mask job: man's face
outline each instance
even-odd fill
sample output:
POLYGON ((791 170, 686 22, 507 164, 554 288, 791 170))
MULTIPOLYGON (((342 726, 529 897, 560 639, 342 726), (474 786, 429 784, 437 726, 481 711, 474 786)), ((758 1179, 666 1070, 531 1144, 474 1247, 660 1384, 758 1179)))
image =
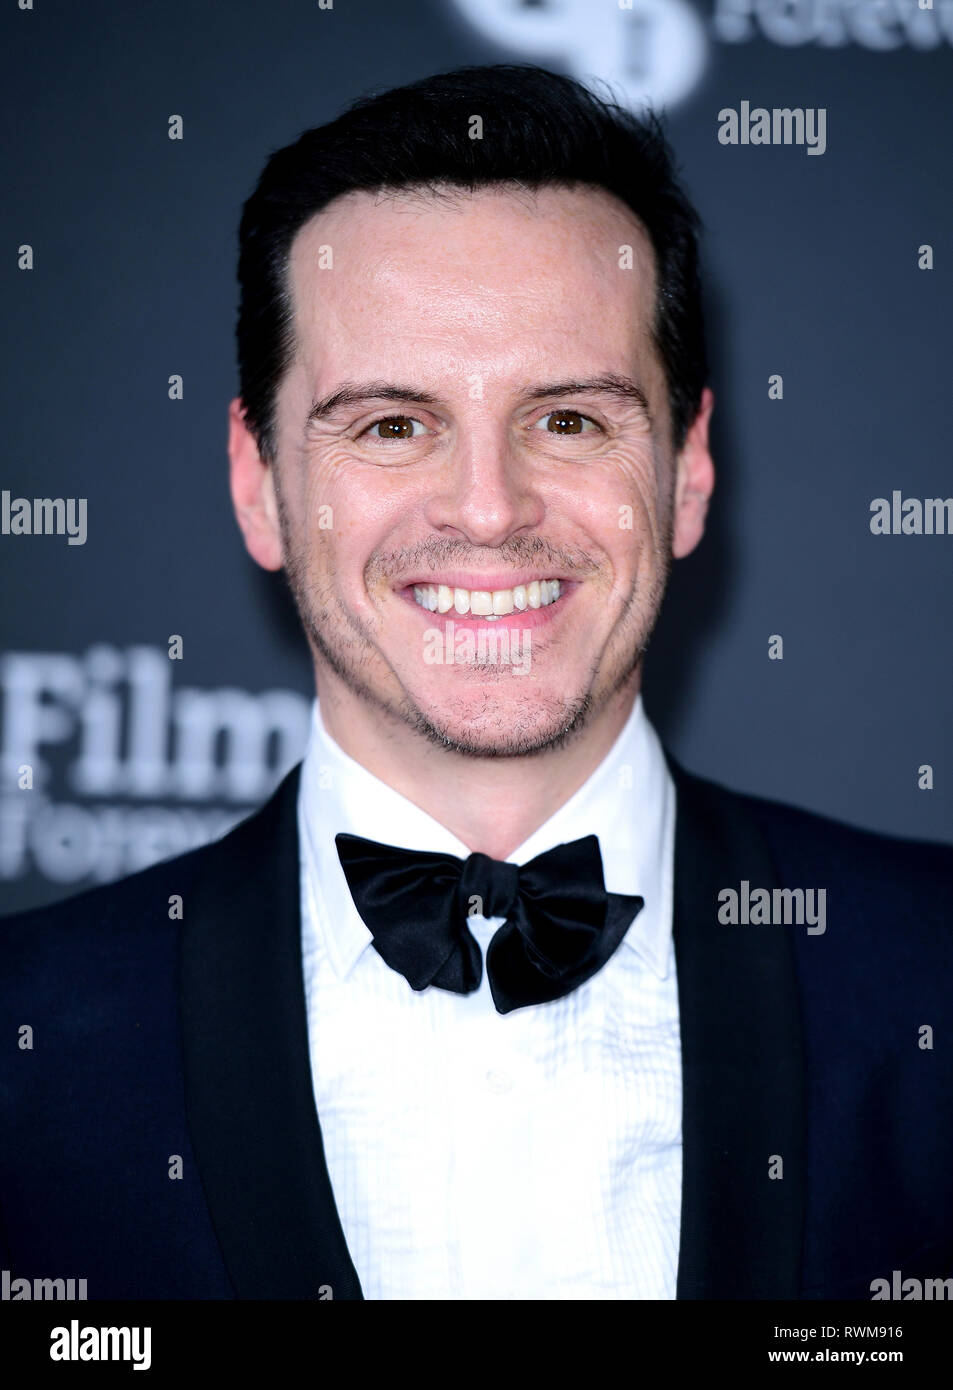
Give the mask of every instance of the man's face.
MULTIPOLYGON (((446 197, 347 195, 313 218, 293 242, 289 275, 298 348, 276 399, 277 462, 263 480, 265 526, 277 531, 276 545, 248 539, 256 559, 284 564, 317 662, 319 690, 325 680, 448 746, 481 755, 523 754, 559 744, 632 680, 659 608, 679 519, 665 380, 649 335, 655 300, 654 262, 648 237, 622 204, 595 189, 544 189, 534 194, 495 190, 446 197)), ((695 543, 676 540, 676 554, 695 543)))

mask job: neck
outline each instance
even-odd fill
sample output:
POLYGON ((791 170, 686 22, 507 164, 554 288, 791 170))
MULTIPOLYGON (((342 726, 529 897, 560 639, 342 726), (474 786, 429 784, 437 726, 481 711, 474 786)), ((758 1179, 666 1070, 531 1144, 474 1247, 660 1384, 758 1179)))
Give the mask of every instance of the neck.
POLYGON ((401 720, 383 718, 380 710, 347 689, 332 673, 320 671, 321 718, 328 733, 347 755, 441 824, 473 851, 504 860, 582 786, 608 753, 629 717, 639 690, 639 673, 586 723, 585 727, 562 747, 529 757, 485 758, 466 756, 438 747, 401 720))

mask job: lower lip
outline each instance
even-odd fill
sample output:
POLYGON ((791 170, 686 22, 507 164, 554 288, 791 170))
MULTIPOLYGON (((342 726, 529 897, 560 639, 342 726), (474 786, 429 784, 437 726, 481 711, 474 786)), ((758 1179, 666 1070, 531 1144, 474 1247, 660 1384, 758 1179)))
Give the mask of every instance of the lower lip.
POLYGON ((532 630, 546 625, 562 612, 578 585, 572 582, 560 581, 561 589, 559 598, 552 603, 537 609, 513 610, 510 614, 497 616, 492 622, 483 617, 459 613, 453 607, 445 613, 430 610, 417 603, 412 587, 401 591, 401 595, 431 627, 440 622, 446 623, 453 622, 455 628, 497 630, 532 630))

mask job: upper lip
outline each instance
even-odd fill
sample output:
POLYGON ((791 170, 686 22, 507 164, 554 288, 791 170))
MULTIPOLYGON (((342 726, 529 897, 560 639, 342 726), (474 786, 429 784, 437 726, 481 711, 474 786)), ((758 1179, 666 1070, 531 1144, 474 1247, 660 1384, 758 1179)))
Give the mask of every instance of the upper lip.
POLYGON ((500 574, 468 575, 462 572, 428 573, 402 582, 397 588, 407 588, 430 585, 464 589, 470 591, 494 591, 511 589, 543 580, 558 580, 562 583, 567 582, 566 577, 558 572, 538 571, 500 574))

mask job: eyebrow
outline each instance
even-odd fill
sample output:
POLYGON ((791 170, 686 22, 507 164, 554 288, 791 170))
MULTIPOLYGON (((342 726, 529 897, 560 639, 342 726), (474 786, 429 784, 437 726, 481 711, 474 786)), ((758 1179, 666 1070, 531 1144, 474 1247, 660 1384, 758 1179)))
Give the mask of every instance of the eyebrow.
POLYGON ((584 394, 600 394, 635 402, 649 415, 649 406, 646 394, 639 382, 633 378, 612 373, 608 373, 591 378, 550 383, 539 387, 527 388, 520 396, 521 402, 529 402, 536 399, 584 394))
MULTIPOLYGON (((635 378, 609 373, 590 378, 549 383, 525 388, 519 395, 519 403, 529 403, 538 399, 573 396, 583 394, 601 394, 636 403, 650 417, 650 412, 646 392, 635 378)), ((378 381, 367 383, 346 383, 323 399, 313 402, 307 417, 308 422, 326 418, 341 408, 364 403, 376 399, 431 406, 437 404, 437 398, 428 393, 394 383, 378 381)))
POLYGON ((308 422, 325 418, 341 408, 376 399, 393 400, 411 404, 436 405, 436 397, 407 387, 385 382, 373 382, 364 384, 346 383, 323 399, 313 403, 307 416, 308 422))

